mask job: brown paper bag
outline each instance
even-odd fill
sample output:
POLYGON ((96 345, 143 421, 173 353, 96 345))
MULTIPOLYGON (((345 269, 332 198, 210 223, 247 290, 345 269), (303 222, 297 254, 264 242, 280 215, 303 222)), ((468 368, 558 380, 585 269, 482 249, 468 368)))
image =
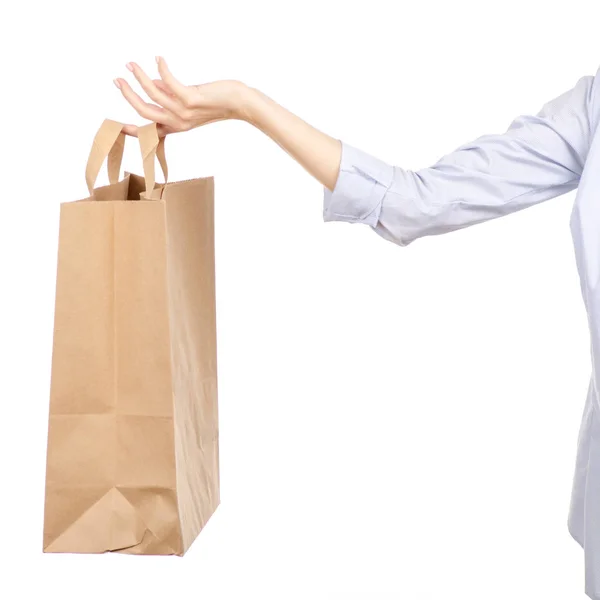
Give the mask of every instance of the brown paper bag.
POLYGON ((158 139, 155 123, 140 128, 139 141, 144 163, 144 177, 128 173, 118 181, 125 138, 121 124, 106 119, 96 136, 85 172, 90 198, 61 204, 46 479, 43 548, 45 552, 99 553, 109 551, 136 554, 184 554, 220 502, 219 472, 214 251, 214 179, 210 177, 165 184, 155 184, 154 163, 157 155, 167 181, 164 141, 158 139), (110 185, 93 189, 99 170, 107 156, 110 185))

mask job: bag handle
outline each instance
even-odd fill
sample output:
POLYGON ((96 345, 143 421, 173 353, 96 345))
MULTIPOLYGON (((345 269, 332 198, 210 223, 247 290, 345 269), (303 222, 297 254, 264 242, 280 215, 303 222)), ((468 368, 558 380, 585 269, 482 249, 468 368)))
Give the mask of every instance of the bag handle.
MULTIPOLYGON (((155 157, 158 158, 164 177, 166 183, 168 179, 168 167, 166 161, 164 141, 165 143, 165 136, 159 139, 157 128, 157 124, 154 122, 144 126, 138 127, 138 136, 143 162, 143 168, 146 187, 145 196, 149 198, 155 197, 154 191, 155 179, 155 157)), ((162 188, 158 194, 159 199, 162 194, 162 188)))
MULTIPOLYGON (((105 118, 94 139, 86 167, 86 181, 89 193, 93 195, 94 186, 104 160, 108 159, 108 172, 110 184, 114 184, 118 182, 125 142, 125 133, 122 131, 124 124, 105 118)), ((165 137, 159 138, 155 122, 138 128, 138 136, 143 162, 144 175, 146 186, 145 196, 150 199, 157 196, 153 193, 155 182, 155 171, 154 158, 158 157, 166 182, 168 178, 168 170, 164 147, 165 137)))

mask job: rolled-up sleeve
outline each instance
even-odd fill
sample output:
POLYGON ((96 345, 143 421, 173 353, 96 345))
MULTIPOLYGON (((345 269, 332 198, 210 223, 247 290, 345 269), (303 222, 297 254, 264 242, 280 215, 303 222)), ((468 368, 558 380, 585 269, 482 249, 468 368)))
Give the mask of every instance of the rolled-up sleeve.
POLYGON ((384 238, 404 247, 419 237, 442 234, 514 212, 563 194, 577 187, 585 164, 596 119, 596 90, 600 70, 594 75, 582 76, 571 89, 543 105, 537 114, 516 116, 505 132, 484 135, 441 157, 434 165, 417 170, 408 170, 391 164, 342 141, 341 163, 334 190, 324 189, 323 217, 325 221, 341 221, 366 224, 384 238))
POLYGON ((394 167, 375 157, 341 141, 341 161, 337 180, 333 192, 325 187, 324 209, 323 216, 325 221, 341 221, 362 223, 373 226, 377 223, 383 200, 394 179, 394 167))

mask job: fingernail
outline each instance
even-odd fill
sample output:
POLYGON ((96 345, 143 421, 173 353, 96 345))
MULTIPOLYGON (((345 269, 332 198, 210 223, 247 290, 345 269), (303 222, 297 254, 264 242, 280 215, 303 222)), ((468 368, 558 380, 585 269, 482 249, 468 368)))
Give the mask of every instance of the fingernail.
POLYGON ((134 69, 132 63, 127 63, 126 65, 127 69, 131 71, 132 73, 134 69))
POLYGON ((121 85, 119 81, 116 79, 113 80, 113 81, 115 85, 118 89, 121 89, 121 85))
POLYGON ((156 56, 155 58, 157 63, 160 63, 161 58, 160 56, 156 56))

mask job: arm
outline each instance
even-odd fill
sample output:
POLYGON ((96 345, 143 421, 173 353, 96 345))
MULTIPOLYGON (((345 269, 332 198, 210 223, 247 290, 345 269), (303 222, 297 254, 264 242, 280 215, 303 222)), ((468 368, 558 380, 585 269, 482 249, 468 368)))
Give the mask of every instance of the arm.
POLYGON ((341 142, 316 129, 286 109, 258 90, 245 87, 242 93, 240 107, 240 118, 255 126, 267 135, 301 165, 324 186, 330 190, 334 189, 339 172, 342 146, 341 142))
MULTIPOLYGON (((194 86, 184 86, 172 75, 163 59, 158 56, 157 61, 161 79, 152 81, 137 64, 131 62, 127 65, 150 98, 158 104, 149 104, 135 93, 124 79, 114 79, 115 84, 140 115, 159 124, 159 133, 163 135, 186 130, 220 120, 235 119, 246 121, 261 130, 298 162, 323 185, 332 190, 338 175, 341 153, 341 142, 321 132, 278 104, 263 93, 238 81, 220 81, 194 86)), ((137 135, 137 127, 128 124, 124 132, 130 135, 137 135)))
POLYGON ((247 120, 256 125, 285 149, 324 185, 324 220, 367 224, 387 240, 404 247, 419 237, 444 233, 515 212, 573 190, 578 186, 596 124, 596 100, 599 72, 595 76, 584 76, 569 90, 544 104, 537 114, 520 116, 514 119, 504 133, 484 135, 441 157, 434 165, 414 171, 391 165, 344 142, 340 142, 341 158, 334 140, 317 131, 258 92, 251 90, 246 101, 247 120), (329 175, 335 163, 336 179, 329 175))
POLYGON ((514 119, 504 133, 484 135, 441 157, 434 165, 413 171, 390 165, 343 143, 341 175, 333 192, 325 191, 325 219, 365 223, 386 239, 403 247, 423 236, 441 234, 500 217, 561 195, 577 187, 584 167, 597 121, 597 90, 600 79, 600 68, 595 76, 588 75, 580 78, 573 87, 543 105, 535 115, 521 115, 514 119), (371 177, 381 185, 380 191, 371 195, 355 192, 359 189, 355 179, 371 177))
MULTIPOLYGON (((260 92, 237 81, 222 81, 186 87, 174 78, 163 59, 157 59, 161 80, 152 80, 134 63, 129 68, 156 105, 146 103, 121 79, 114 81, 140 115, 161 124, 163 134, 189 129, 215 121, 232 118, 247 121, 260 129, 296 160, 324 186, 324 220, 367 224, 386 240, 405 246, 420 237, 448 232, 514 212, 572 190, 578 186, 597 121, 597 90, 600 72, 580 78, 572 88, 543 105, 538 114, 516 117, 504 133, 484 135, 441 157, 434 165, 417 170, 410 170, 395 166, 320 132, 260 92)), ((125 132, 135 136, 136 128, 130 125, 125 132)))

